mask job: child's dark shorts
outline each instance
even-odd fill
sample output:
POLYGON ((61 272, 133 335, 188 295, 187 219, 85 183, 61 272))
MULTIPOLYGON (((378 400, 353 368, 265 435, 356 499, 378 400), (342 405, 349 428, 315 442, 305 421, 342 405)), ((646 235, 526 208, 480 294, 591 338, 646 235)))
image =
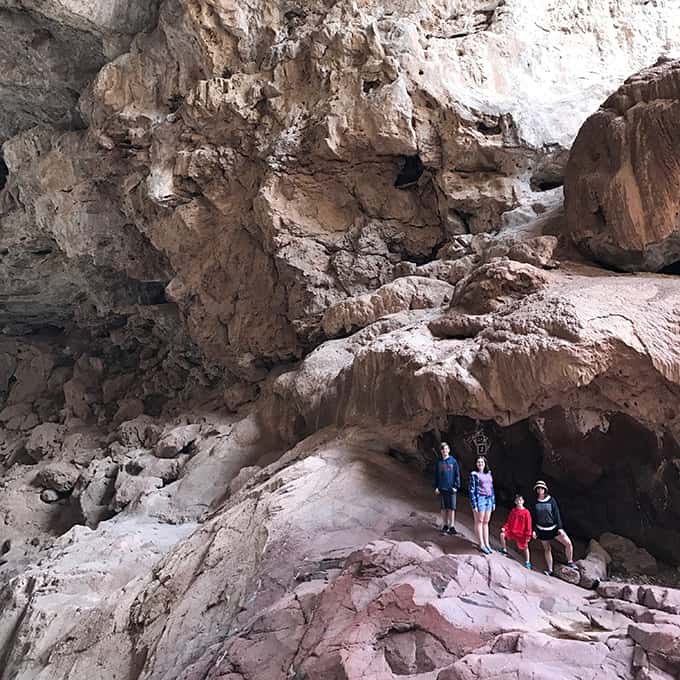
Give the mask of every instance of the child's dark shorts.
POLYGON ((447 490, 449 491, 440 490, 440 502, 442 510, 456 510, 457 494, 455 491, 447 490))
POLYGON ((542 541, 550 541, 555 539, 559 533, 559 529, 556 528, 548 530, 544 530, 537 528, 535 529, 537 538, 542 541))

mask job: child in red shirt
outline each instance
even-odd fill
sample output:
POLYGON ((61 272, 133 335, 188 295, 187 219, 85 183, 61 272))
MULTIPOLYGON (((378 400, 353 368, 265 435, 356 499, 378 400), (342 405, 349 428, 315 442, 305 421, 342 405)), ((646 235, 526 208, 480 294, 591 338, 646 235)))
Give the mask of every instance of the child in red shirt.
POLYGON ((506 522, 501 530, 500 539, 502 546, 501 553, 508 556, 506 540, 511 540, 515 542, 519 550, 523 551, 525 559, 525 564, 526 568, 531 569, 530 556, 528 544, 532 536, 532 521, 530 511, 524 507, 524 497, 518 493, 514 498, 515 507, 510 513, 506 522))

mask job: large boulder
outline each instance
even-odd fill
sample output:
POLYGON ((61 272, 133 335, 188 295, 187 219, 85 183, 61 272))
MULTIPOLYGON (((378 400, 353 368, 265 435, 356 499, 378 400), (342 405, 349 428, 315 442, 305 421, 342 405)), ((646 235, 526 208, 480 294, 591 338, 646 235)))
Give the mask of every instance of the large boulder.
POLYGON ((601 535, 599 541, 600 545, 611 556, 613 569, 627 575, 647 575, 654 576, 657 572, 657 561, 645 548, 640 548, 632 541, 622 536, 607 532, 601 535))
POLYGON ((680 61, 661 60, 655 65, 629 78, 583 125, 574 143, 565 176, 565 203, 570 233, 579 248, 589 256, 614 268, 628 271, 643 270, 658 271, 680 260, 680 74, 680 61))

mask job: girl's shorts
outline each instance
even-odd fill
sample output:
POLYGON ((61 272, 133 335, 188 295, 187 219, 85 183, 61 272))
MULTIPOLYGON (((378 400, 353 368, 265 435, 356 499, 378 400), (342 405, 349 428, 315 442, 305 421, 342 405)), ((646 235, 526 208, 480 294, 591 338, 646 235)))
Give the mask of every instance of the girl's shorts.
POLYGON ((490 496, 483 496, 479 495, 478 498, 478 503, 477 510, 480 512, 489 511, 493 511, 494 507, 493 498, 490 496))

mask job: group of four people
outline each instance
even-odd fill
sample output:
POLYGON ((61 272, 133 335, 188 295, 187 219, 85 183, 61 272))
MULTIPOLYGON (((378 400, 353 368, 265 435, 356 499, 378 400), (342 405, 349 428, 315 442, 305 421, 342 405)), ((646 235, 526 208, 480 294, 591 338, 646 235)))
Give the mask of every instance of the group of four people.
MULTIPOLYGON (((547 567, 546 574, 552 575, 554 563, 550 541, 556 540, 564 546, 567 559, 567 566, 576 569, 573 559, 573 544, 563 528, 561 515, 556 501, 549 493, 545 482, 538 480, 534 486, 537 498, 532 513, 524 507, 524 497, 520 494, 515 495, 513 508, 500 532, 501 553, 507 555, 507 543, 512 540, 523 553, 526 567, 531 569, 529 542, 532 538, 541 540, 547 567)), ((474 517, 475 531, 480 551, 487 555, 492 553, 489 536, 489 522, 496 505, 493 478, 485 456, 480 456, 476 459, 475 468, 470 475, 469 494, 474 517)), ((455 516, 457 493, 461 485, 460 471, 457 460, 450 454, 450 446, 444 441, 440 446, 440 458, 437 462, 434 473, 434 490, 440 497, 442 524, 441 530, 443 534, 456 535, 455 516)))

